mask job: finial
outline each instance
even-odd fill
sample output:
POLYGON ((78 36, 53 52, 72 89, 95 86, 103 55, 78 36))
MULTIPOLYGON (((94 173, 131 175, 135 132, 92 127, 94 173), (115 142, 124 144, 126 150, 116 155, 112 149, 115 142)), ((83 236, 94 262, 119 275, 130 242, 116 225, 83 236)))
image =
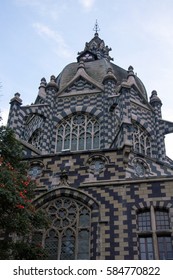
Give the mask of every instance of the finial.
POLYGON ((151 92, 150 103, 152 106, 155 105, 159 104, 162 105, 162 103, 160 99, 157 95, 157 91, 155 90, 154 90, 151 92))
POLYGON ((20 97, 20 93, 16 92, 18 93, 15 93, 13 98, 10 100, 10 104, 12 104, 16 102, 18 102, 16 103, 20 106, 22 103, 22 99, 20 97))
POLYGON ((47 84, 46 79, 44 77, 41 79, 40 86, 41 87, 45 87, 47 84))
POLYGON ((95 32, 95 36, 98 36, 98 31, 100 31, 99 24, 98 26, 97 19, 95 25, 93 29, 95 32))

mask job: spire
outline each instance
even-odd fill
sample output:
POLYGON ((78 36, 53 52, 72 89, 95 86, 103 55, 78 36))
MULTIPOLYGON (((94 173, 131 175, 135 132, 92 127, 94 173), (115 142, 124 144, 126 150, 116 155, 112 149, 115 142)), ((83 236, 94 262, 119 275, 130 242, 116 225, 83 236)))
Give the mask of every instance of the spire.
POLYGON ((98 31, 100 31, 100 29, 96 18, 96 22, 95 25, 93 29, 94 32, 95 30, 95 34, 93 35, 98 36, 98 31))
POLYGON ((105 44, 104 40, 100 39, 98 33, 98 32, 100 29, 96 19, 96 21, 95 25, 93 29, 95 32, 95 36, 89 41, 91 42, 86 42, 84 50, 78 53, 79 56, 77 57, 78 63, 82 58, 85 62, 89 61, 93 61, 98 59, 102 59, 104 58, 108 60, 108 61, 113 60, 109 55, 109 53, 112 49, 110 48, 106 45, 105 44))

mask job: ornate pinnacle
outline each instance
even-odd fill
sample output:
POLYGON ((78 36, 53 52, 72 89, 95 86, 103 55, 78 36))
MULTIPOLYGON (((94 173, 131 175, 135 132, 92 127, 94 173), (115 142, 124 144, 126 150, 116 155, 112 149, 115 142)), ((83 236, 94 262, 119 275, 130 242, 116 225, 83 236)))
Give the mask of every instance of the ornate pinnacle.
POLYGON ((98 31, 100 31, 99 24, 98 26, 97 19, 95 25, 93 29, 95 32, 95 36, 98 36, 98 31))

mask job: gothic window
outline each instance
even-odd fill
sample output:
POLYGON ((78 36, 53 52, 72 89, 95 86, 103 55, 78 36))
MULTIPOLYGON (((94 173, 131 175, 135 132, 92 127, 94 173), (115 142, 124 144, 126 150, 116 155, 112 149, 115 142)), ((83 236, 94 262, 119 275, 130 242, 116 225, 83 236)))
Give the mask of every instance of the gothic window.
POLYGON ((48 231, 42 235, 39 232, 35 234, 33 238, 33 242, 41 242, 46 249, 48 253, 49 259, 71 260, 78 259, 89 259, 90 257, 90 219, 90 210, 87 206, 82 203, 71 198, 62 197, 57 199, 46 205, 45 209, 49 216, 51 221, 51 225, 48 231))
POLYGON ((141 126, 134 123, 133 126, 133 147, 135 152, 143 154, 149 156, 151 156, 151 138, 147 131, 141 126))
POLYGON ((41 129, 36 129, 31 136, 28 142, 38 149, 41 149, 41 129))
POLYGON ((25 127, 24 129, 23 138, 25 141, 29 141, 29 140, 34 132, 35 131, 36 131, 41 128, 41 127, 43 124, 44 118, 42 116, 33 114, 34 115, 29 115, 26 121, 25 127))
POLYGON ((172 239, 170 233, 170 227, 169 214, 167 210, 165 209, 156 209, 152 206, 151 205, 150 209, 144 210, 138 213, 137 218, 138 234, 140 259, 173 259, 173 252, 172 239))
POLYGON ((87 150, 98 149, 100 145, 100 129, 98 120, 93 116, 92 116, 85 114, 79 113, 74 115, 73 115, 63 120, 58 127, 57 136, 57 149, 56 147, 57 152, 59 152, 63 150, 78 151, 87 150))

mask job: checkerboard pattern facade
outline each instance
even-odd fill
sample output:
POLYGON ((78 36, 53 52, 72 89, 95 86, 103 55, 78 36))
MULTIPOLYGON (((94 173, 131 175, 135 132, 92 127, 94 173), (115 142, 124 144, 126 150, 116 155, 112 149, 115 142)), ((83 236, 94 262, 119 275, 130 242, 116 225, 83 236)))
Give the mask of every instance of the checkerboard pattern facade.
MULTIPOLYGON (((143 89, 144 87, 132 71, 126 71, 112 64, 105 58, 95 62, 96 53, 90 57, 94 60, 80 64, 83 56, 87 55, 85 51, 81 53, 73 74, 71 64, 69 76, 63 77, 63 72, 56 78, 52 75, 49 83, 42 79, 35 104, 24 106, 17 92, 12 100, 9 115, 8 126, 12 128, 23 145, 25 152, 25 158, 33 167, 41 164, 42 172, 35 178, 38 186, 36 190, 34 203, 37 208, 42 207, 47 203, 58 197, 66 197, 76 199, 87 205, 91 210, 90 259, 140 259, 140 255, 137 228, 137 212, 149 208, 152 204, 154 208, 166 209, 169 213, 170 225, 170 235, 173 239, 173 161, 166 156, 164 138, 165 134, 173 132, 173 123, 163 120, 161 114, 161 102, 154 90, 149 102, 143 89), (93 150, 75 151, 65 150, 56 154, 57 136, 57 128, 64 118, 79 114, 93 115, 99 120, 100 128, 100 148, 93 150), (133 123, 140 125, 150 135, 151 141, 152 157, 133 150, 133 123), (41 130, 40 150, 30 144, 30 138, 36 129, 41 130), (96 68, 95 63, 101 63, 105 61, 98 70, 98 78, 95 72, 96 68), (97 164, 97 159, 103 160, 103 168, 97 164), (90 163, 96 164, 96 169, 91 172, 90 163), (62 77, 66 82, 66 86, 61 86, 62 77), (66 177, 62 177, 62 170, 66 173, 66 177), (28 130, 28 139, 24 136, 28 130), (92 63, 94 72, 91 76, 92 63)), ((145 145, 142 137, 139 144, 145 145)), ((98 37, 96 42, 98 48, 98 37)), ((87 53, 89 48, 87 44, 87 53)))

